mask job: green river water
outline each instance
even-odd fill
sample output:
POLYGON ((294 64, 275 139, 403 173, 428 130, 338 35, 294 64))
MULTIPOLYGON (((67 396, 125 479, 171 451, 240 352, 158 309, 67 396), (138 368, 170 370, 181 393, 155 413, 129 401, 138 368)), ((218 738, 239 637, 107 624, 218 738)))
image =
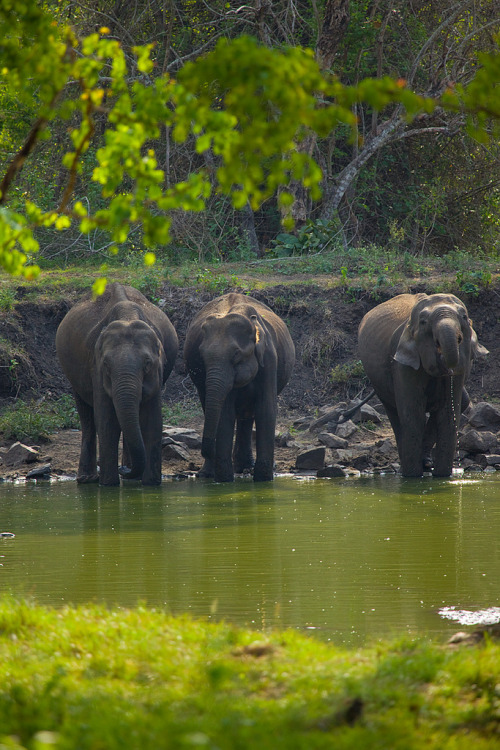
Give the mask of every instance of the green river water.
POLYGON ((500 571, 500 479, 495 476, 467 477, 458 475, 449 480, 411 480, 390 476, 336 480, 320 480, 277 477, 273 483, 256 484, 242 479, 226 486, 202 480, 164 481, 160 488, 144 488, 136 483, 114 489, 84 486, 68 481, 0 485, 0 532, 12 532, 16 537, 0 539, 0 591, 33 598, 39 603, 55 606, 93 602, 129 607, 141 602, 177 614, 184 613, 264 629, 275 626, 297 628, 322 639, 351 646, 401 634, 444 637, 464 627, 438 613, 442 607, 473 611, 498 607, 500 571))

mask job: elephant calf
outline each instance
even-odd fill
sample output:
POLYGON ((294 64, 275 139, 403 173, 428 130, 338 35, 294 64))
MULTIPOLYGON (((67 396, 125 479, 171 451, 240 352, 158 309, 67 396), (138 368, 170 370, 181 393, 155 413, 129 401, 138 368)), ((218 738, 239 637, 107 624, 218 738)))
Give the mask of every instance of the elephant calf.
POLYGON ((198 391, 205 417, 202 445, 202 455, 205 461, 199 476, 214 476, 217 481, 226 482, 234 480, 234 473, 253 468, 254 481, 273 480, 275 427, 277 412, 277 396, 289 380, 295 360, 295 349, 286 325, 269 307, 251 297, 236 293, 230 293, 211 301, 195 316, 187 332, 184 350, 184 356, 189 374, 198 391), (256 460, 253 466, 251 441, 254 419, 256 430, 256 460), (236 425, 236 437, 232 456, 235 421, 236 425))
POLYGON ((449 294, 401 294, 377 306, 365 315, 360 324, 358 339, 359 354, 366 373, 386 410, 395 434, 403 476, 418 477, 432 462, 430 455, 433 448, 433 476, 447 476, 451 475, 457 440, 457 432, 461 411, 469 401, 463 386, 469 374, 473 358, 479 354, 487 354, 487 350, 479 344, 465 306, 456 296, 449 294))
POLYGON ((128 478, 141 479, 146 486, 161 483, 161 454, 162 432, 161 397, 162 388, 172 369, 178 352, 177 334, 168 317, 134 288, 112 283, 95 301, 89 296, 72 308, 61 322, 56 335, 56 351, 62 368, 72 387, 81 424, 82 438, 77 481, 81 483, 99 481, 101 485, 119 485, 118 450, 120 434, 123 433, 123 463, 131 468, 121 468, 121 473, 128 478), (97 472, 96 432, 99 440, 99 476, 97 472))

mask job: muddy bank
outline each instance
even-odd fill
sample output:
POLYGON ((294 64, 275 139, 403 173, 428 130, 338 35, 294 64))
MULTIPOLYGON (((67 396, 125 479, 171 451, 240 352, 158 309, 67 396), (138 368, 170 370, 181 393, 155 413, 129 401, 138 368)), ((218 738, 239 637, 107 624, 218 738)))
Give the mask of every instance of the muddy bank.
MULTIPOLYGON (((317 434, 302 428, 301 420, 314 421, 321 409, 365 395, 370 387, 360 368, 356 349, 357 329, 362 316, 377 304, 403 291, 436 291, 419 282, 409 288, 372 293, 354 288, 331 288, 315 283, 272 286, 264 290, 253 290, 250 294, 268 305, 286 321, 296 347, 296 364, 291 380, 279 398, 279 410, 276 461, 278 471, 296 470, 297 455, 311 448, 325 446, 325 463, 342 463, 356 470, 394 470, 397 459, 392 433, 382 410, 376 407, 382 421, 366 419, 346 438, 348 446, 340 449, 320 442, 317 434), (365 459, 353 460, 366 453, 373 457, 368 464, 365 459), (356 455, 339 454, 338 450, 352 450, 356 455)), ((44 398, 53 399, 70 392, 69 385, 61 371, 55 353, 55 333, 62 318, 79 297, 76 293, 69 299, 36 303, 19 298, 12 310, 3 313, 0 322, 0 403, 7 404, 16 398, 31 399, 44 398)), ((201 431, 202 421, 194 387, 187 376, 182 358, 182 350, 187 326, 197 310, 217 295, 194 288, 180 288, 164 284, 151 299, 168 314, 178 333, 180 345, 179 356, 164 393, 164 401, 179 414, 178 423, 201 431)), ((499 356, 496 339, 500 314, 500 285, 494 285, 473 296, 455 292, 466 304, 480 340, 490 351, 488 357, 475 361, 468 384, 472 403, 500 401, 499 356)), ((54 475, 76 472, 79 449, 79 435, 76 430, 63 435, 54 435, 49 443, 39 446, 39 462, 50 464, 54 475)), ((164 456, 163 472, 167 474, 196 470, 202 464, 199 451, 191 446, 186 459, 164 456)), ((9 471, 0 470, 3 475, 26 474, 26 467, 16 467, 9 471)), ((497 449, 493 443, 484 456, 497 449)))

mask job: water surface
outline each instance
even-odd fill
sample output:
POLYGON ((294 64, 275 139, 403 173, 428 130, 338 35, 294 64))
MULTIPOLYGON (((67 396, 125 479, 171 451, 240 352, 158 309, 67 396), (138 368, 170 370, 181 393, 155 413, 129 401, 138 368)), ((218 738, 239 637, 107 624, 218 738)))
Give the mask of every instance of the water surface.
POLYGON ((130 484, 116 489, 76 485, 75 481, 0 485, 0 530, 14 533, 16 538, 0 540, 0 591, 33 596, 39 603, 54 605, 100 602, 126 607, 142 602, 177 614, 185 612, 210 619, 221 619, 258 628, 291 626, 340 644, 355 645, 401 633, 445 636, 461 628, 437 611, 448 606, 470 611, 497 606, 500 571, 500 479, 493 477, 412 480, 390 476, 337 480, 309 480, 279 477, 272 483, 256 484, 247 479, 224 485, 199 480, 165 481, 159 489, 130 484))

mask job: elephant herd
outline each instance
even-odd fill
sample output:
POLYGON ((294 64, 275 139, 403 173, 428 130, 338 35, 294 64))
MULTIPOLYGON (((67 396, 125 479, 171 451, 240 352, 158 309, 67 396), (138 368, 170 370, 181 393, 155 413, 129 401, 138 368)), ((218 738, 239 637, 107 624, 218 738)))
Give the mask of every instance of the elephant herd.
MULTIPOLYGON (((90 295, 67 312, 55 335, 58 360, 72 387, 81 425, 82 439, 77 482, 119 485, 120 477, 140 480, 147 486, 161 483, 162 422, 161 393, 178 354, 178 336, 168 317, 134 288, 114 283, 95 301, 90 295), (121 467, 118 458, 120 435, 123 439, 121 467)), ((469 403, 464 385, 475 355, 488 353, 479 343, 464 304, 452 294, 401 294, 369 311, 360 322, 358 348, 365 371, 386 410, 396 438, 403 476, 415 477, 432 468, 435 476, 451 475, 460 413, 469 403)), ((266 305, 247 295, 231 292, 209 302, 192 319, 185 338, 184 355, 187 370, 197 390, 205 416, 201 452, 205 463, 198 475, 224 482, 232 481, 235 473, 252 469, 255 482, 273 480, 275 427, 277 415, 277 398, 292 374, 296 350, 285 323, 266 305), (255 423, 256 459, 252 454, 252 431, 255 423)))

